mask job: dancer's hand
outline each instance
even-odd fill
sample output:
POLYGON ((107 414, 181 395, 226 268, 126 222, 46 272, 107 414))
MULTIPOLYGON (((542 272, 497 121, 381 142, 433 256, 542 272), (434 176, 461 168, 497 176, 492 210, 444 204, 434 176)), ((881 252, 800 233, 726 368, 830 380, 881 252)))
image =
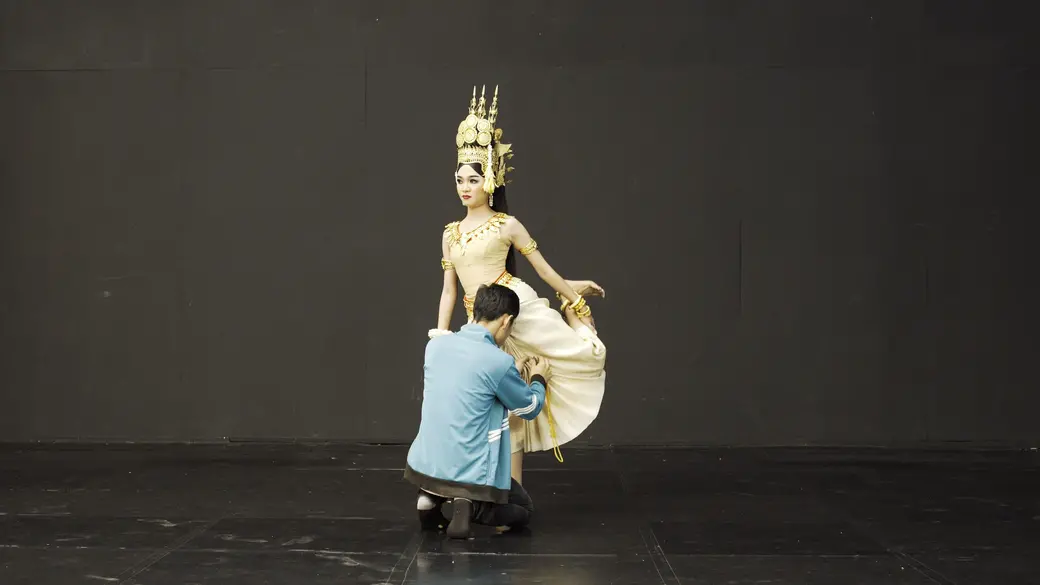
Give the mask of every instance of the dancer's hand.
POLYGON ((568 280, 567 283, 576 293, 584 297, 594 296, 605 297, 605 290, 592 280, 578 280, 572 281, 568 280))
POLYGON ((580 322, 588 327, 594 334, 598 334, 593 317, 590 316, 586 317, 579 317, 580 322))
POLYGON ((563 314, 565 319, 572 329, 575 329, 583 324, 582 319, 574 312, 572 308, 568 305, 563 310, 563 314))

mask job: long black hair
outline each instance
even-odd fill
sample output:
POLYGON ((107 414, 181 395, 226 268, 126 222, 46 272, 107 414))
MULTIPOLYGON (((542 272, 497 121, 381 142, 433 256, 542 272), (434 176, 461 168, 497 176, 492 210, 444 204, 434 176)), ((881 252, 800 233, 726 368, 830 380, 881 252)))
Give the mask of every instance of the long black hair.
MULTIPOLYGON (((506 186, 497 186, 493 194, 493 205, 490 206, 493 211, 501 213, 508 213, 508 204, 506 192, 506 186)), ((507 254, 505 265, 507 272, 512 275, 516 275, 516 265, 515 250, 514 246, 510 245, 507 254)), ((456 172, 463 166, 468 166, 483 176, 484 172, 482 163, 466 163, 458 165, 456 172)))

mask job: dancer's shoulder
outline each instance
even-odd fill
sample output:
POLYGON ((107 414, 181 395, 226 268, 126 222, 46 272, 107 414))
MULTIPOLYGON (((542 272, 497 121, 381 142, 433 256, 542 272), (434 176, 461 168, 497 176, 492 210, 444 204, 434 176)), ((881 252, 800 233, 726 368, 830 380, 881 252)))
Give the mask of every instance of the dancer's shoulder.
POLYGON ((448 240, 452 240, 456 235, 459 231, 459 226, 461 221, 457 220, 448 223, 444 225, 442 232, 442 239, 448 240))

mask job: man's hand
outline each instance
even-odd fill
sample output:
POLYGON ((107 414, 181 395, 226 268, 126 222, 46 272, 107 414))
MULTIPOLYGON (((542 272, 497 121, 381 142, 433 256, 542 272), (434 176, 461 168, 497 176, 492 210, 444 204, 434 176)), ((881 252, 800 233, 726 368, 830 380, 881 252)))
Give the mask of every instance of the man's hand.
POLYGON ((550 370, 549 363, 547 359, 537 356, 533 356, 527 359, 527 365, 530 377, 534 377, 535 375, 539 375, 548 382, 550 370))
POLYGON ((530 374, 529 370, 530 364, 530 357, 525 357, 515 360, 515 365, 518 371, 525 382, 530 383, 530 374))

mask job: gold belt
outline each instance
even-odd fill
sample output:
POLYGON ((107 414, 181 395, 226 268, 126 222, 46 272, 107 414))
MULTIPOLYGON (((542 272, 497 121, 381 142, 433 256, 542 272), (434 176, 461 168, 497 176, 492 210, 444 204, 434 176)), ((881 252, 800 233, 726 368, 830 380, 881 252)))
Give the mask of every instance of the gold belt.
MULTIPOLYGON (((491 283, 509 287, 513 282, 519 281, 519 279, 511 274, 507 271, 503 271, 503 273, 491 283)), ((473 319, 473 306, 475 297, 470 295, 465 295, 463 298, 463 302, 469 318, 473 319)))

